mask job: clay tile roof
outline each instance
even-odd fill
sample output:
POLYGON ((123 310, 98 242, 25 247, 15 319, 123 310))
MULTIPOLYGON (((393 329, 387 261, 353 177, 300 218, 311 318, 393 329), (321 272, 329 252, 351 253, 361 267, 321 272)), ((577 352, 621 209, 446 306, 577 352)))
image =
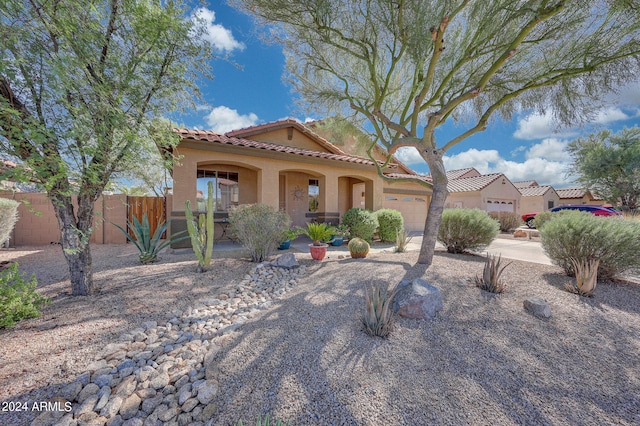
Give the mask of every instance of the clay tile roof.
POLYGON ((232 131, 225 133, 225 135, 231 137, 248 138, 255 135, 263 133, 270 130, 274 130, 291 127, 295 128, 302 133, 305 134, 335 154, 344 155, 349 155, 336 146, 314 132, 308 127, 304 125, 295 119, 289 118, 287 119, 266 123, 232 131))
MULTIPOLYGON (((361 157, 344 154, 339 154, 317 151, 289 146, 257 141, 225 135, 210 131, 183 129, 173 129, 182 139, 216 143, 224 145, 230 145, 261 150, 265 150, 303 156, 320 158, 357 164, 361 164, 375 166, 371 160, 361 157)), ((394 165, 389 166, 394 168, 394 165)))
POLYGON ((519 191, 523 197, 527 197, 542 196, 550 190, 554 189, 550 186, 531 186, 529 187, 516 187, 519 191))
POLYGON ((451 170, 446 172, 447 177, 449 180, 458 179, 470 172, 474 171, 479 174, 475 168, 471 167, 467 168, 455 170, 451 170))
POLYGON ((490 174, 472 177, 450 180, 447 187, 448 191, 452 193, 457 192, 470 192, 479 191, 501 177, 507 178, 501 173, 496 173, 494 174, 490 174))
POLYGON ((556 189, 556 191, 561 199, 572 198, 581 198, 585 196, 587 193, 589 191, 583 188, 563 188, 561 189, 556 189))
POLYGON ((431 179, 429 178, 425 175, 402 173, 387 173, 384 175, 391 178, 400 179, 405 179, 420 180, 426 182, 430 184, 432 183, 431 179))
POLYGON ((522 188, 535 187, 539 186, 537 182, 534 180, 528 180, 530 181, 525 181, 513 182, 513 184, 516 188, 520 189, 522 188))

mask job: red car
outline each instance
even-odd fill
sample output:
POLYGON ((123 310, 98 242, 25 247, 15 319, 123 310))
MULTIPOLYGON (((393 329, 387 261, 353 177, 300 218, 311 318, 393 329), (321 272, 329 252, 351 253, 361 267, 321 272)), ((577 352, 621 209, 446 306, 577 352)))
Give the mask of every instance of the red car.
MULTIPOLYGON (((608 207, 591 205, 566 205, 555 207, 549 211, 554 212, 565 210, 573 210, 590 212, 596 216, 622 216, 621 213, 616 210, 612 207, 608 207)), ((537 213, 528 213, 521 216, 526 225, 530 228, 535 228, 534 224, 534 220, 537 213)))

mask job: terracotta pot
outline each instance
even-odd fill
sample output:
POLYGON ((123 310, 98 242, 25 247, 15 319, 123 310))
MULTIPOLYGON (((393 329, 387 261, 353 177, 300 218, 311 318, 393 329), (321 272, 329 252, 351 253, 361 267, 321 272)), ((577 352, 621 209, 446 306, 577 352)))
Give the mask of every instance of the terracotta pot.
POLYGON ((316 246, 312 244, 309 244, 309 247, 312 258, 319 261, 323 259, 325 257, 327 250, 328 246, 329 245, 325 244, 318 246, 316 246))

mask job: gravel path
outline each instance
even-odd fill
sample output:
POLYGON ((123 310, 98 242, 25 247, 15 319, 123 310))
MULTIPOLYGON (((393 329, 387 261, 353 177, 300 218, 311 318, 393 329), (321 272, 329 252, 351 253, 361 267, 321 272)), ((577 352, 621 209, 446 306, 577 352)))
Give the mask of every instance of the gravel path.
MULTIPOLYGON (((516 261, 504 271, 507 290, 502 296, 484 293, 469 282, 482 269, 482 258, 438 252, 429 270, 414 266, 418 253, 403 254, 379 253, 362 260, 332 257, 322 262, 310 262, 308 254, 295 254, 307 270, 288 291, 266 309, 254 311, 239 329, 214 339, 220 346, 212 358, 217 370, 216 410, 209 423, 217 425, 233 425, 240 418, 246 423, 267 412, 294 425, 548 424, 640 424, 640 285, 628 283, 599 283, 595 298, 585 299, 561 290, 568 279, 558 268, 516 261), (371 338, 361 331, 359 320, 363 306, 363 284, 382 280, 392 284, 421 275, 441 290, 445 307, 433 321, 421 321, 398 318, 390 339, 371 338), (553 315, 548 319, 537 319, 523 310, 523 299, 539 295, 549 302, 553 315)), ((26 321, 9 330, 0 331, 0 401, 46 401, 88 369, 107 344, 145 321, 156 321, 160 327, 204 299, 234 292, 255 265, 241 259, 217 259, 206 274, 194 274, 195 263, 188 254, 166 254, 158 265, 139 266, 130 247, 95 246, 96 280, 102 287, 100 294, 77 299, 64 294, 69 288, 59 247, 0 252, 0 261, 16 257, 24 271, 37 273, 43 292, 54 299, 40 318, 26 321)), ((2 411, 0 424, 26 425, 40 413, 2 411)), ((175 419, 164 424, 179 424, 175 419)))

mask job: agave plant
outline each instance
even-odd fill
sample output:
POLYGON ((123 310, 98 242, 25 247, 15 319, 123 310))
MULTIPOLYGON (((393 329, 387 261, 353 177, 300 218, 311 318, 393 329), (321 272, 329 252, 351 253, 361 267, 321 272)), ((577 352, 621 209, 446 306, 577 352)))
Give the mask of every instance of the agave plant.
POLYGON ((142 223, 134 215, 132 223, 127 221, 127 226, 133 234, 133 237, 121 226, 114 224, 125 236, 126 238, 134 244, 139 251, 139 259, 141 263, 150 263, 156 261, 158 253, 172 243, 182 240, 187 237, 180 237, 166 240, 161 242, 161 237, 167 228, 167 223, 163 221, 159 223, 153 235, 151 235, 151 229, 147 213, 142 216, 142 223))
POLYGON ((585 259, 579 260, 572 257, 569 259, 573 267, 575 274, 575 282, 569 283, 565 286, 565 290, 587 297, 592 297, 594 293, 597 282, 597 274, 599 263, 599 259, 585 259))
POLYGON ((386 283, 365 286, 365 310, 362 319, 363 326, 366 333, 372 336, 377 336, 384 337, 388 336, 392 329, 393 324, 392 307, 393 300, 397 293, 397 288, 390 291, 386 283))
POLYGON ((480 287, 483 290, 494 293, 502 293, 506 287, 500 282, 500 278, 505 268, 511 264, 511 262, 501 267, 501 256, 497 256, 487 255, 483 271, 482 277, 476 276, 475 280, 476 286, 480 287))

